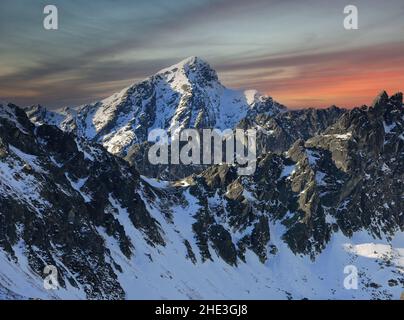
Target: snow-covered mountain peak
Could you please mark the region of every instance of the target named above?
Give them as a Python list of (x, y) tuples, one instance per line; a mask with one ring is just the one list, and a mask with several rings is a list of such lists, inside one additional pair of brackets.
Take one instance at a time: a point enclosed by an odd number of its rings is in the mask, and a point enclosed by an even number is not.
[(176, 64), (167, 68), (161, 70), (153, 77), (160, 78), (169, 83), (172, 88), (182, 92), (188, 86), (206, 87), (207, 86), (212, 87), (217, 86), (222, 87), (219, 81), (216, 71), (205, 61), (198, 57), (193, 56), (183, 60)]
[(157, 72), (157, 74), (163, 74), (167, 72), (170, 72), (177, 69), (181, 70), (190, 71), (196, 71), (200, 69), (208, 68), (214, 71), (207, 62), (200, 58), (196, 56), (191, 56), (187, 58), (186, 58), (175, 64), (168, 67), (164, 68)]
[(200, 58), (195, 56), (191, 56), (171, 66), (164, 68), (156, 73), (158, 75), (175, 72), (181, 71), (188, 75), (193, 75), (207, 71), (210, 73), (215, 74), (217, 80), (217, 75), (215, 70), (204, 60)]
[(74, 109), (65, 110), (60, 113), (61, 117), (40, 112), (35, 108), (27, 110), (31, 119), (36, 123), (48, 123), (56, 125), (65, 131), (73, 131), (79, 136), (101, 143), (113, 154), (126, 155), (130, 147), (147, 141), (148, 132), (153, 129), (164, 129), (168, 131), (178, 128), (203, 128), (232, 129), (243, 119), (247, 117), (253, 117), (258, 114), (274, 115), (286, 109), (271, 98), (260, 94), (254, 90), (245, 91), (228, 89), (220, 83), (217, 73), (208, 63), (198, 57), (190, 57), (174, 65), (161, 70), (155, 74), (103, 100)]

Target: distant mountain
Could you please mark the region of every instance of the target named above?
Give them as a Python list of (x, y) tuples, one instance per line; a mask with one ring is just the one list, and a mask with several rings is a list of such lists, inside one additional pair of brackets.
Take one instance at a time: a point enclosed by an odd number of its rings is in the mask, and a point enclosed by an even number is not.
[[(333, 108), (324, 112), (335, 118), (327, 128), (322, 127), (328, 120), (315, 121), (324, 114), (312, 111), (300, 114), (310, 120), (300, 121), (294, 112), (290, 121), (286, 111), (258, 124), (257, 115), (251, 116), (252, 125), (261, 125), (264, 131), (272, 128), (270, 122), (278, 117), (283, 119), (280, 132), (290, 137), (299, 132), (283, 123), (316, 123), (310, 134), (297, 139), (286, 152), (267, 152), (260, 155), (254, 176), (239, 177), (234, 166), (216, 165), (176, 182), (159, 181), (139, 175), (136, 169), (92, 141), (48, 125), (35, 126), (21, 109), (12, 104), (0, 104), (0, 299), (40, 298), (139, 299), (151, 298), (218, 299), (399, 299), (404, 285), (404, 183), (404, 108), (401, 94), (389, 96), (383, 91), (370, 108), (365, 106), (341, 113)], [(61, 288), (53, 292), (43, 288), (44, 265), (54, 265), (58, 268)], [(345, 269), (348, 265), (357, 268), (359, 279), (358, 290), (348, 290), (344, 287)], [(57, 114), (53, 116), (45, 111), (48, 121), (60, 122)]]
[(26, 110), (31, 120), (35, 123), (46, 123), (56, 125), (65, 131), (72, 132), (79, 136), (102, 144), (109, 152), (122, 156), (126, 155), (130, 147), (147, 141), (148, 132), (152, 129), (165, 129), (169, 131), (178, 128), (204, 128), (233, 129), (242, 118), (251, 118), (259, 114), (274, 115), (285, 110), (285, 107), (266, 96), (261, 95), (255, 90), (244, 91), (228, 89), (221, 84), (215, 71), (204, 61), (197, 57), (190, 57), (172, 66), (162, 70), (150, 77), (119, 92), (104, 100), (91, 104), (75, 108), (64, 109), (59, 113), (48, 111), (40, 106), (33, 106)]

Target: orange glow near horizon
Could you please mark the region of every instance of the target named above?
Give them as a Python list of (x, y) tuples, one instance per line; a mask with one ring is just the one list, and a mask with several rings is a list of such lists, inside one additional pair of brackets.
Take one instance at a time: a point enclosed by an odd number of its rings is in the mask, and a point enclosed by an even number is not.
[(384, 90), (390, 95), (404, 90), (404, 64), (395, 70), (368, 70), (355, 74), (350, 74), (346, 76), (323, 75), (306, 78), (284, 79), (284, 85), (279, 83), (269, 90), (265, 90), (268, 95), (272, 96), (276, 100), (292, 109), (312, 107), (321, 108), (336, 105), (341, 107), (350, 108), (371, 104), (377, 94)]
[(243, 88), (247, 86), (258, 90), (272, 97), (277, 101), (292, 109), (313, 107), (320, 108), (328, 107), (332, 105), (348, 108), (371, 104), (377, 94), (384, 90), (391, 94), (404, 91), (404, 43), (379, 44), (373, 46), (350, 49), (344, 49), (340, 51), (305, 54), (296, 54), (291, 56), (269, 57), (259, 59), (255, 62), (238, 66), (236, 73), (229, 66), (224, 75), (225, 81), (230, 87)]

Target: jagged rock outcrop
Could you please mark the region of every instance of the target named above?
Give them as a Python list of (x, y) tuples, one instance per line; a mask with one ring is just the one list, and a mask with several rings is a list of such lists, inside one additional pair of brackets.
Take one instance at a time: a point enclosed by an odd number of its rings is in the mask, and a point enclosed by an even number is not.
[[(255, 219), (254, 214), (265, 212), (270, 219), (280, 220), (286, 227), (284, 238), (293, 252), (308, 254), (314, 259), (326, 246), (334, 232), (341, 231), (349, 237), (361, 230), (365, 230), (375, 237), (390, 236), (403, 231), (404, 213), (402, 204), (403, 186), (403, 153), (404, 111), (401, 93), (388, 98), (383, 92), (372, 107), (355, 109), (346, 113), (323, 133), (305, 141), (300, 139), (284, 155), (268, 154), (258, 160), (256, 173), (250, 177), (239, 177), (228, 167), (212, 167), (201, 174), (196, 180), (199, 187), (210, 191), (208, 197), (220, 195), (229, 208), (225, 212), (230, 226), (244, 229)], [(230, 219), (237, 212), (236, 220)], [(215, 215), (221, 216), (220, 210)]]
[(244, 129), (253, 128), (257, 130), (257, 150), (258, 154), (264, 154), (268, 152), (274, 152), (281, 153), (287, 151), (297, 139), (301, 139), (306, 140), (321, 133), (327, 128), (338, 120), (345, 111), (335, 106), (325, 109), (314, 109), (290, 110), (271, 116), (264, 114), (260, 114), (253, 118), (244, 118), (237, 126)]
[(109, 263), (110, 253), (104, 245), (104, 240), (98, 232), (98, 228), (104, 229), (106, 234), (116, 239), (123, 254), (129, 258), (135, 251), (135, 247), (116, 218), (120, 205), (127, 210), (129, 221), (142, 232), (149, 243), (165, 246), (157, 221), (150, 216), (141, 197), (142, 188), (138, 173), (122, 160), (111, 155), (101, 147), (75, 137), (52, 126), (45, 125), (35, 128), (22, 110), (11, 104), (0, 106), (0, 134), (3, 153), (0, 164), (0, 248), (5, 251), (10, 259), (17, 262), (25, 256), (31, 269), (38, 274), (42, 274), (45, 265), (54, 265), (60, 270), (59, 279), (62, 286), (70, 286), (76, 288), (84, 287), (88, 298), (99, 299), (124, 299), (125, 294), (118, 280), (114, 270), (122, 268), (116, 263)]

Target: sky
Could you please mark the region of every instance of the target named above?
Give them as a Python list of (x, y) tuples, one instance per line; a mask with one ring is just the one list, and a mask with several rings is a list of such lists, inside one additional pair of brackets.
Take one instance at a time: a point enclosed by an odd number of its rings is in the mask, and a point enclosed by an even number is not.
[[(12, 102), (22, 106), (40, 104), (52, 108), (79, 105), (102, 99), (167, 67), (189, 56), (197, 56), (207, 61), (217, 71), (222, 83), (228, 87), (238, 89), (256, 89), (291, 108), (339, 106), (348, 108), (370, 103), (382, 89), (392, 94), (404, 90), (404, 2), (400, 0), (304, 0), (128, 0), (0, 0), (0, 100)], [(59, 30), (48, 31), (43, 28), (43, 8), (49, 4), (57, 5), (59, 18)], [(359, 13), (359, 30), (347, 30), (343, 27), (344, 7), (350, 4), (356, 5)]]

